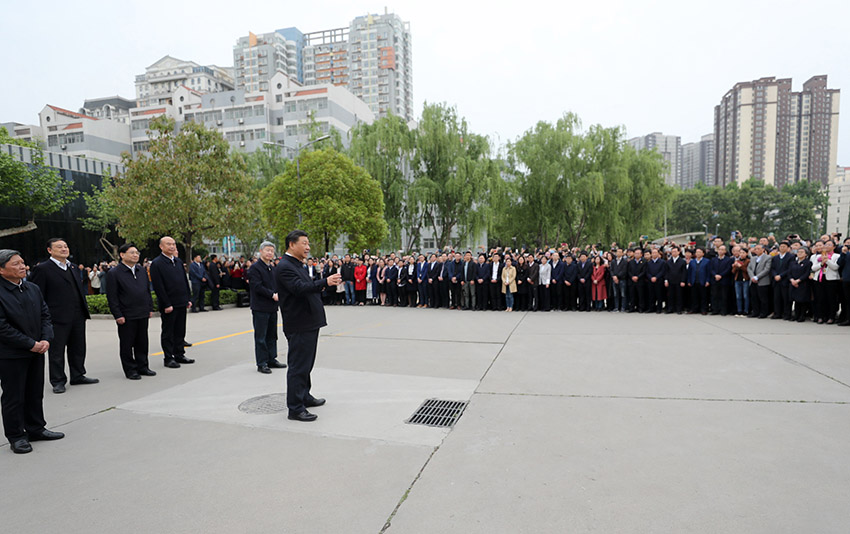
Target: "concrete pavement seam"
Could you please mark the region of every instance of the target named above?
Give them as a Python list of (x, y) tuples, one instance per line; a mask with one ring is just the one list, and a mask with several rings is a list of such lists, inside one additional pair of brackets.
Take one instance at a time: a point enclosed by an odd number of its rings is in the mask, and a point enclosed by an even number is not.
[(780, 357), (790, 363), (800, 366), (837, 383), (845, 387), (850, 388), (850, 385), (840, 380), (814, 368), (800, 361), (794, 359), (779, 352), (756, 341), (747, 337), (747, 335), (766, 335), (764, 334), (744, 334), (736, 332), (722, 326), (710, 323), (699, 318), (697, 320), (724, 330), (740, 338), (766, 350)]
[[(414, 486), (437, 452), (451, 433), (450, 431), (443, 439), (440, 444), (434, 449), (393, 510), (382, 528), (378, 534), (383, 534), (390, 528), (393, 519), (402, 505), (407, 499)], [(502, 346), (493, 359), (479, 380), (479, 385), (484, 379), (489, 371), (516, 330), (529, 313), (524, 311), (523, 315), (513, 328), (506, 338), (501, 344)], [(465, 341), (464, 343), (473, 343), (480, 344), (483, 342), (475, 342)], [(429, 341), (446, 341), (444, 340), (426, 340)], [(498, 344), (494, 342), (484, 342), (491, 344)], [(473, 395), (477, 393), (477, 387), (476, 390)]]

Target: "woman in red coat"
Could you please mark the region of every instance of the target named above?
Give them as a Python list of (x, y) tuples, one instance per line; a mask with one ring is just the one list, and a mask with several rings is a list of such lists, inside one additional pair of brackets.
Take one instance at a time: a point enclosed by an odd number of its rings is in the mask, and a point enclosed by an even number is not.
[(356, 265), (354, 270), (355, 286), (355, 299), (359, 306), (365, 305), (366, 292), (367, 286), (367, 273), (368, 269), (361, 259), (357, 258), (355, 261)]
[(592, 298), (594, 310), (602, 310), (604, 307), (604, 302), (607, 298), (606, 273), (607, 268), (601, 255), (597, 255), (592, 262), (594, 266), (591, 278), (592, 282)]

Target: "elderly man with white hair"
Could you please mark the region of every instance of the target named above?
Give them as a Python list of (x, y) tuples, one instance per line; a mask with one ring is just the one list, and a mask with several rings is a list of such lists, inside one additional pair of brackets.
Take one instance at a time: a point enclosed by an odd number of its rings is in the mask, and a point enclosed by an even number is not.
[(267, 240), (260, 245), (259, 254), (259, 261), (254, 262), (248, 271), (247, 278), (250, 291), (250, 307), (252, 311), (255, 346), (255, 356), (258, 373), (270, 374), (272, 368), (284, 368), (288, 366), (277, 360), (277, 339), (278, 297), (273, 273), (275, 253), (275, 245)]

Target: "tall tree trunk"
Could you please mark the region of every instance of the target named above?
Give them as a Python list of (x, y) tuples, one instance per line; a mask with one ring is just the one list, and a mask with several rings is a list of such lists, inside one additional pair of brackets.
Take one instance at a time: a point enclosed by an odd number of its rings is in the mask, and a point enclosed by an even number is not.
[(37, 229), (37, 225), (35, 224), (34, 220), (30, 220), (26, 225), (4, 229), (0, 230), (0, 237), (5, 237), (25, 233)]

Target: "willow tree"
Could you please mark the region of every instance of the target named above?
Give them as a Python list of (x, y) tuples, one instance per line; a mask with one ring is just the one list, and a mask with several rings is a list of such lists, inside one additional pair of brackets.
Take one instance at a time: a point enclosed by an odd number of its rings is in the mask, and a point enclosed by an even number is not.
[(391, 114), (370, 124), (362, 123), (352, 130), (349, 154), (357, 164), (365, 169), (380, 184), (384, 201), (384, 217), (388, 225), (387, 248), (398, 249), (402, 247), (402, 230), (406, 229), (410, 238), (407, 245), (408, 249), (418, 236), (422, 220), (420, 204), (415, 196), (415, 189), (411, 188), (410, 165), (414, 146), (413, 136), (403, 118)]
[(466, 120), (458, 116), (456, 109), (443, 104), (426, 104), (418, 128), (415, 133), (415, 152), (413, 162), (414, 182), (417, 198), (421, 199), (424, 218), (432, 228), (439, 247), (451, 244), (452, 234), (456, 232), (459, 238), (472, 236), (485, 227), (482, 204), (486, 201), (488, 188), (493, 179), (498, 179), (498, 166), (489, 158), (490, 146), (487, 138), (469, 132)]
[(352, 159), (332, 149), (324, 149), (301, 154), (300, 177), (294, 165), (290, 165), (284, 173), (276, 177), (262, 192), (262, 213), (273, 234), (281, 241), (292, 229), (299, 228), (307, 232), (312, 238), (314, 256), (329, 251), (344, 236), (349, 250), (359, 251), (365, 248), (374, 248), (386, 238), (387, 226), (383, 218), (384, 207), (380, 185), (365, 169), (356, 165)]
[(231, 153), (229, 145), (221, 133), (192, 122), (186, 122), (177, 132), (173, 119), (158, 117), (150, 122), (151, 137), (149, 153), (139, 155), (136, 160), (125, 154), (126, 172), (114, 180), (106, 192), (118, 218), (117, 231), (125, 239), (139, 243), (168, 234), (184, 246), (190, 258), (193, 248), (204, 238), (215, 240), (242, 233), (255, 222), (254, 216), (257, 200), (253, 195), (252, 178), (246, 171), (245, 161), (240, 155)]

